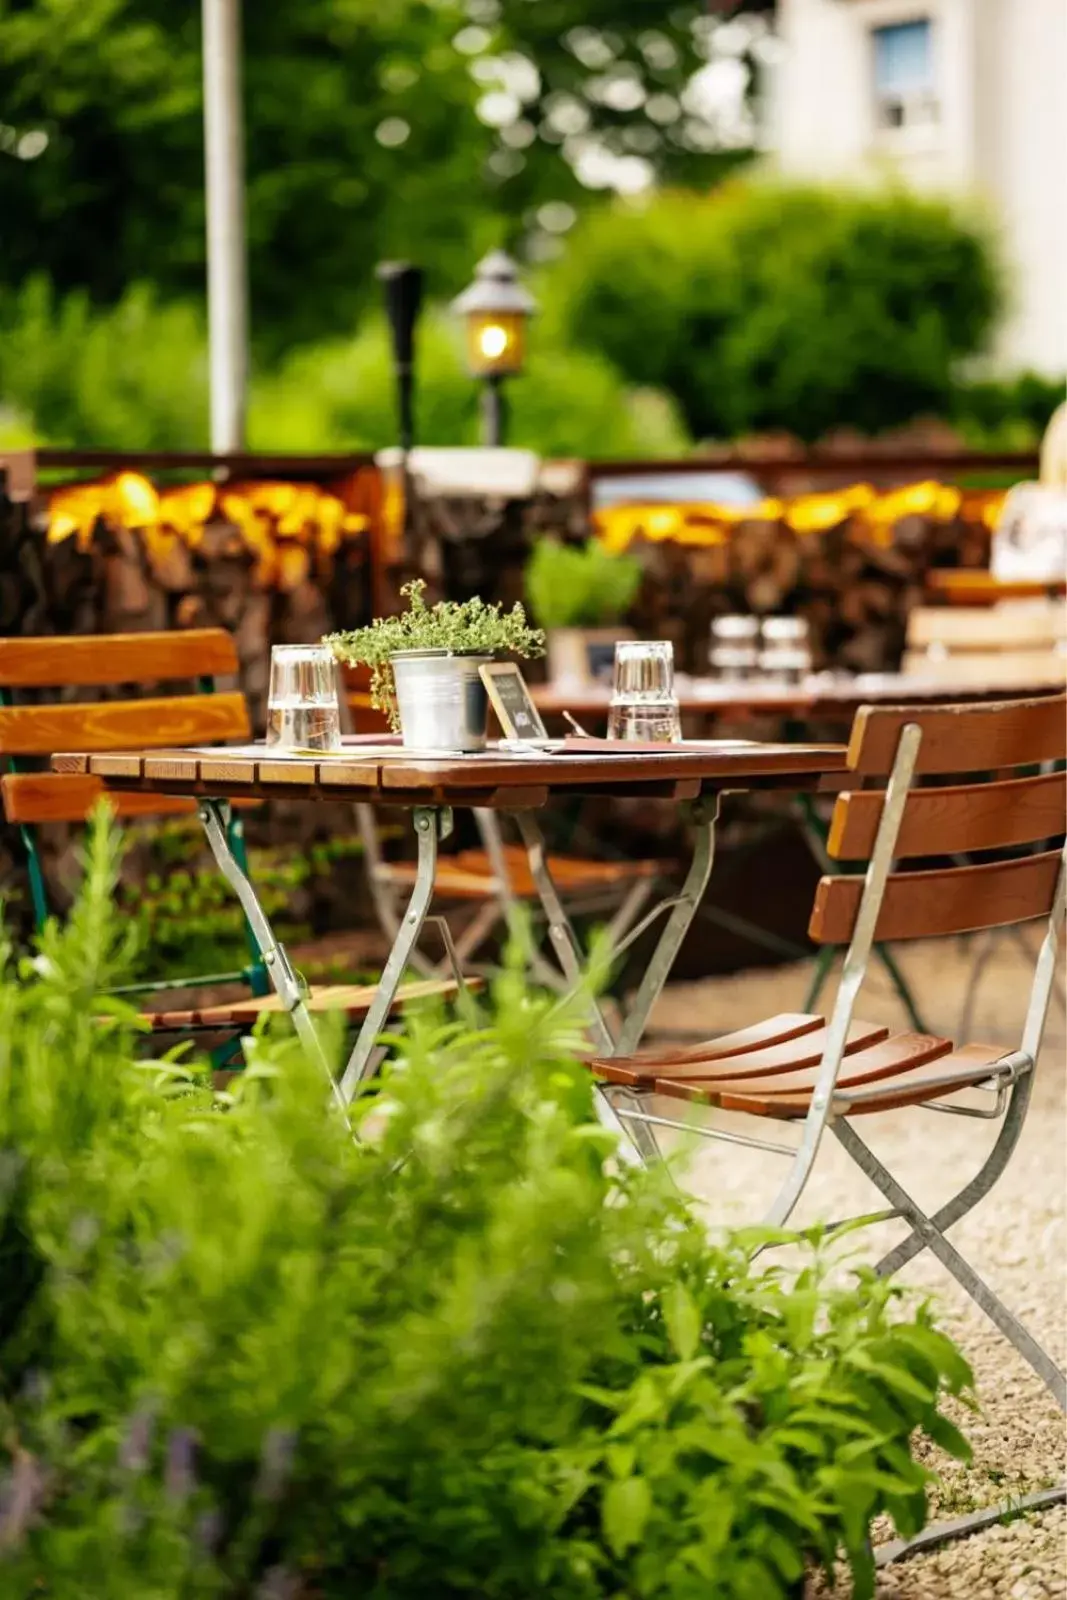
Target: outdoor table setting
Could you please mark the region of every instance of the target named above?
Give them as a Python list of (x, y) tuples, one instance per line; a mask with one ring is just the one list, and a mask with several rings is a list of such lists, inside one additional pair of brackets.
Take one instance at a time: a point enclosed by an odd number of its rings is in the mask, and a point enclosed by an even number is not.
[(57, 754), (51, 763), (54, 771), (97, 776), (114, 790), (198, 797), (200, 819), (217, 863), (242, 903), (274, 987), (305, 1041), (318, 1048), (298, 979), (274, 934), (251, 881), (233, 856), (225, 830), (227, 800), (282, 795), (315, 803), (343, 798), (410, 810), (418, 847), (418, 870), (409, 904), (341, 1081), (342, 1095), (350, 1099), (371, 1063), (375, 1044), (430, 908), (439, 843), (451, 830), (453, 808), (466, 807), (512, 812), (519, 826), (555, 953), (575, 986), (583, 976), (584, 956), (554, 884), (537, 813), (557, 796), (594, 794), (655, 796), (686, 809), (694, 831), (693, 857), (681, 891), (652, 911), (640, 927), (669, 910), (659, 941), (615, 1040), (597, 1002), (590, 1000), (592, 1024), (603, 1052), (634, 1050), (696, 911), (710, 876), (717, 798), (723, 791), (782, 787), (807, 791), (832, 788), (845, 763), (844, 746), (764, 743), (757, 741), (686, 741), (656, 748), (574, 738), (551, 753), (495, 749), (444, 758), (410, 755), (399, 743), (389, 748), (378, 737), (345, 739), (338, 751), (297, 754), (264, 744), (241, 747)]
[[(281, 796), (313, 803), (342, 800), (409, 810), (417, 842), (417, 864), (412, 889), (369, 1008), (339, 1083), (346, 1103), (376, 1064), (376, 1044), (431, 909), (440, 842), (451, 834), (455, 808), (511, 814), (521, 836), (553, 951), (570, 988), (579, 988), (587, 970), (584, 954), (553, 877), (538, 813), (563, 796), (650, 797), (683, 810), (693, 833), (692, 858), (680, 889), (663, 899), (627, 934), (627, 944), (665, 916), (657, 944), (615, 1032), (594, 996), (588, 998), (590, 1027), (600, 1052), (634, 1051), (702, 899), (711, 870), (718, 797), (725, 791), (772, 789), (813, 792), (838, 788), (845, 765), (844, 745), (682, 739), (669, 646), (657, 641), (621, 643), (612, 738), (548, 739), (517, 668), (494, 665), (491, 631), (474, 659), (469, 649), (411, 651), (438, 668), (417, 686), (416, 743), (404, 705), (411, 687), (390, 673), (380, 686), (383, 699), (394, 686), (400, 691), (402, 736), (341, 736), (333, 655), (358, 654), (368, 640), (352, 635), (317, 646), (275, 647), (265, 743), (231, 746), (68, 752), (52, 756), (53, 771), (98, 778), (110, 790), (194, 798), (213, 856), (241, 904), (274, 989), (308, 1048), (326, 1065), (300, 982), (228, 837), (228, 802)], [(507, 737), (489, 741), (487, 715), (491, 698)], [(437, 707), (436, 719), (425, 715), (427, 702)]]

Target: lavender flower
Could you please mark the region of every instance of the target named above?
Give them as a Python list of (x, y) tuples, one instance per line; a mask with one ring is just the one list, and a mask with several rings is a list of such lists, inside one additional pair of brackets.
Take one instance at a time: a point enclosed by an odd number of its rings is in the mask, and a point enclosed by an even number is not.
[(154, 1428), (156, 1406), (151, 1402), (144, 1402), (134, 1412), (119, 1447), (118, 1460), (120, 1468), (125, 1472), (139, 1474), (145, 1471), (148, 1464)]
[(194, 1429), (179, 1427), (171, 1431), (168, 1441), (164, 1477), (165, 1490), (169, 1498), (176, 1500), (184, 1500), (191, 1494), (196, 1484), (195, 1469), (195, 1458), (198, 1436)]
[(254, 1492), (256, 1498), (269, 1503), (277, 1502), (281, 1497), (292, 1470), (298, 1434), (293, 1430), (273, 1427), (266, 1434), (261, 1453), (260, 1466)]
[(14, 1547), (21, 1543), (36, 1513), (43, 1502), (47, 1479), (36, 1459), (25, 1451), (20, 1451), (15, 1458), (13, 1467), (0, 1482), (0, 1549)]

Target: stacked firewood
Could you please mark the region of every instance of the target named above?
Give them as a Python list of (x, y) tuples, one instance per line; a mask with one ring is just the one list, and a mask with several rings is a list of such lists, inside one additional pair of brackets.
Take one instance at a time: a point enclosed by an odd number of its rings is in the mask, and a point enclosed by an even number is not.
[(352, 508), (358, 485), (341, 485), (337, 493), (293, 484), (195, 484), (161, 492), (135, 473), (123, 473), (102, 483), (78, 485), (18, 501), (0, 496), (0, 635), (143, 631), (219, 625), (235, 634), (243, 682), (257, 720), (262, 718), (272, 643), (317, 641), (326, 632), (367, 622), (371, 614), (369, 515)]
[(880, 497), (865, 488), (784, 503), (770, 502), (744, 514), (701, 507), (620, 508), (597, 518), (601, 534), (612, 547), (639, 555), (646, 574), (632, 620), (641, 633), (672, 639), (678, 663), (693, 674), (706, 670), (709, 629), (714, 617), (731, 612), (764, 615), (796, 614), (808, 619), (815, 666), (857, 671), (894, 670), (901, 662), (908, 613), (921, 598), (927, 572), (934, 566), (988, 566), (991, 530), (1000, 496), (965, 496), (955, 490), (921, 485)]

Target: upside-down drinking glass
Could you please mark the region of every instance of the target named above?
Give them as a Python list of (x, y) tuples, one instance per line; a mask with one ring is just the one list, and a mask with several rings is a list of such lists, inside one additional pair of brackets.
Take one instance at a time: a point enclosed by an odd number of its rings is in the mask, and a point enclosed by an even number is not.
[(608, 737), (612, 739), (657, 742), (675, 742), (681, 739), (680, 713), (674, 687), (673, 647), (669, 641), (621, 641), (616, 644), (614, 688), (609, 714)]
[(327, 648), (310, 645), (285, 645), (272, 648), (268, 696), (267, 745), (291, 750), (326, 751), (341, 749), (340, 720), (334, 658)]

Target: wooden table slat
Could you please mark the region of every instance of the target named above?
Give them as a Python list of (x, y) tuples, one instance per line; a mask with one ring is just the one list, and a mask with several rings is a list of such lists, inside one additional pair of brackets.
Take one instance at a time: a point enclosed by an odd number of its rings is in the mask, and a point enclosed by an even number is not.
[(97, 775), (114, 787), (180, 795), (288, 793), (312, 799), (348, 796), (401, 806), (426, 805), (485, 806), (498, 809), (537, 808), (554, 793), (619, 793), (693, 799), (705, 787), (724, 789), (792, 786), (812, 789), (845, 770), (845, 746), (724, 741), (655, 752), (565, 755), (518, 759), (491, 755), (443, 760), (375, 758), (345, 760), (260, 756), (258, 749), (206, 751), (173, 749), (99, 753), (64, 753), (53, 758), (53, 770)]

